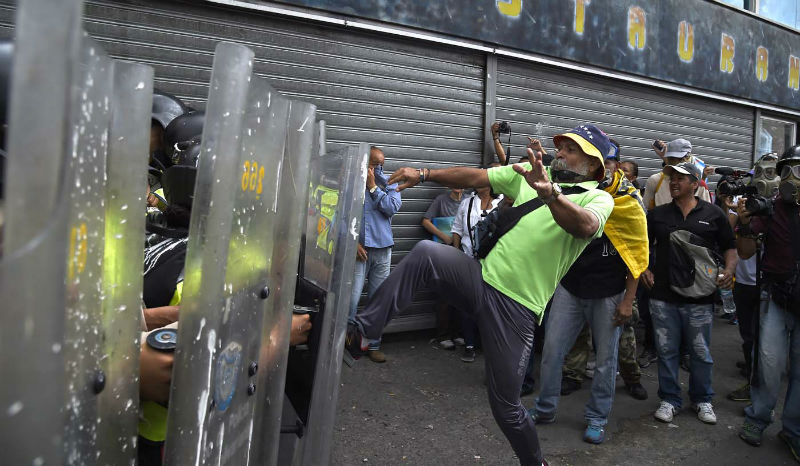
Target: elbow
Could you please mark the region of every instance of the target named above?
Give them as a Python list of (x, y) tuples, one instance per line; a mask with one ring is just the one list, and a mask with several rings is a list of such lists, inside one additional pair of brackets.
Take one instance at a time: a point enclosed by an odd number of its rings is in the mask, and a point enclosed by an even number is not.
[(572, 234), (579, 239), (589, 239), (593, 237), (597, 232), (600, 227), (599, 222), (595, 216), (591, 214), (591, 220), (586, 222), (582, 222), (577, 229), (578, 230)]

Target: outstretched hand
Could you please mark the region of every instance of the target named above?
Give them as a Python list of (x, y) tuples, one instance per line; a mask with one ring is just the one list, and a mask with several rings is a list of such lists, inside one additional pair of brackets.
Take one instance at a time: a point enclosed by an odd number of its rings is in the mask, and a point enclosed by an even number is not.
[(419, 184), (420, 178), (419, 170), (408, 167), (404, 167), (398, 169), (392, 174), (387, 183), (389, 185), (396, 183), (399, 183), (396, 189), (398, 192), (416, 185)]
[(514, 171), (523, 176), (530, 187), (537, 191), (540, 196), (546, 196), (551, 194), (552, 186), (542, 161), (542, 152), (535, 152), (528, 147), (527, 152), (532, 167), (531, 170), (526, 170), (522, 164), (513, 164)]

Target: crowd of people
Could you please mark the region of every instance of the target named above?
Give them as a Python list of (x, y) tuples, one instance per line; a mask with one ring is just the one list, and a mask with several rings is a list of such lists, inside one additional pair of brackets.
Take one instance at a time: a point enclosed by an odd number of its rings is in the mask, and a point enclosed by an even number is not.
[[(385, 190), (398, 192), (429, 181), (450, 188), (435, 199), (421, 223), (433, 239), (421, 241), (370, 293), (364, 307), (351, 315), (345, 347), (356, 358), (365, 353), (393, 317), (410, 305), (416, 292), (425, 289), (437, 293), (437, 337), (430, 342), (438, 349), (452, 350), (463, 345), (463, 362), (474, 362), (481, 353), (486, 362), (486, 381), (491, 411), (522, 465), (546, 465), (535, 425), (556, 422), (559, 399), (578, 390), (589, 372), (591, 388), (585, 411), (584, 441), (598, 445), (605, 440), (605, 427), (613, 406), (617, 374), (621, 375), (627, 392), (637, 400), (649, 399), (641, 380), (641, 370), (657, 361), (658, 401), (652, 416), (667, 424), (682, 411), (684, 398), (679, 380), (681, 368), (689, 372), (688, 400), (699, 421), (716, 425), (711, 334), (715, 314), (740, 327), (743, 357), (739, 364), (745, 383), (726, 394), (733, 401), (749, 402), (739, 436), (750, 445), (760, 446), (763, 431), (771, 422), (786, 367), (790, 375), (780, 435), (800, 463), (800, 405), (795, 384), (800, 375), (800, 342), (794, 329), (800, 297), (800, 146), (761, 157), (749, 172), (725, 171), (712, 194), (708, 179), (715, 170), (700, 159), (687, 139), (655, 140), (652, 149), (664, 167), (640, 185), (638, 164), (622, 157), (623, 148), (595, 125), (585, 123), (553, 138), (556, 154), (550, 154), (533, 137), (519, 163), (510, 164), (500, 137), (504, 124), (496, 123), (491, 127), (498, 162), (487, 168), (454, 168), (402, 167), (385, 180)], [(533, 361), (534, 338), (543, 338), (540, 370), (537, 379)], [(520, 398), (533, 392), (538, 381), (538, 394), (529, 407)], [(638, 357), (635, 328), (642, 327), (644, 337)]]

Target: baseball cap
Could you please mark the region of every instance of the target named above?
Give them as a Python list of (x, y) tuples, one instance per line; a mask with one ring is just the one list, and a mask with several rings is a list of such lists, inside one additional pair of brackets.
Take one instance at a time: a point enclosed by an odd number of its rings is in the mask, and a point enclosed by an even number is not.
[(667, 143), (667, 147), (665, 157), (676, 158), (683, 158), (687, 155), (692, 152), (692, 147), (691, 143), (687, 140), (683, 139), (676, 139)]
[(598, 159), (602, 163), (611, 150), (611, 144), (607, 135), (594, 125), (589, 123), (577, 126), (570, 131), (553, 137), (554, 144), (558, 146), (560, 140), (566, 138), (570, 139), (579, 145), (583, 152)]
[(682, 162), (673, 166), (665, 166), (664, 173), (669, 176), (674, 172), (685, 174), (694, 177), (697, 182), (701, 179), (702, 173), (698, 166), (691, 162)]
[(620, 161), (620, 149), (618, 143), (612, 139), (609, 139), (610, 144), (609, 145), (609, 151), (604, 159), (609, 160), (614, 160), (618, 162)]

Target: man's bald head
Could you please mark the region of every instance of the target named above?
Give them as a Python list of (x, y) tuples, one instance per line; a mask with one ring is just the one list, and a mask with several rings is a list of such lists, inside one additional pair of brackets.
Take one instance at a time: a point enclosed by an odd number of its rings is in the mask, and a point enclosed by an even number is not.
[(381, 166), (384, 164), (385, 158), (384, 154), (382, 150), (376, 146), (372, 146), (370, 149), (369, 166), (373, 168), (377, 166)]

